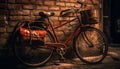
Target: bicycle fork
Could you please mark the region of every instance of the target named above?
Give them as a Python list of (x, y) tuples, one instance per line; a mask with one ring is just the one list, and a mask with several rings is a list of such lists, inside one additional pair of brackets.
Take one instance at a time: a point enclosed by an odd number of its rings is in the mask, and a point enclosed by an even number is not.
[(88, 45), (88, 47), (93, 47), (93, 44), (92, 43), (88, 38), (85, 32), (84, 32), (80, 35), (82, 35), (83, 39)]

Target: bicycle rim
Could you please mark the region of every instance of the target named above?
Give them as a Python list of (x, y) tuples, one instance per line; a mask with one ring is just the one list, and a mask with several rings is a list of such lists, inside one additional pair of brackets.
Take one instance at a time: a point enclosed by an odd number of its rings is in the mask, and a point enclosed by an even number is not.
[[(43, 65), (50, 59), (53, 52), (53, 49), (49, 48), (44, 48), (46, 47), (42, 46), (37, 45), (40, 47), (36, 47), (34, 44), (32, 45), (28, 43), (29, 44), (23, 44), (26, 43), (22, 40), (20, 35), (18, 35), (17, 34), (16, 38), (15, 42), (16, 41), (14, 46), (14, 50), (15, 54), (19, 61), (28, 66), (39, 66)], [(45, 43), (50, 42), (54, 42), (54, 40), (52, 34), (48, 31), (47, 30), (47, 34), (45, 38)]]
[(74, 48), (77, 55), (82, 61), (89, 64), (93, 64), (101, 62), (105, 57), (107, 54), (108, 48), (106, 39), (103, 33), (99, 30), (95, 28), (91, 27), (87, 28), (86, 27), (85, 31), (81, 32), (78, 36), (79, 37), (75, 38), (74, 44), (75, 44)]

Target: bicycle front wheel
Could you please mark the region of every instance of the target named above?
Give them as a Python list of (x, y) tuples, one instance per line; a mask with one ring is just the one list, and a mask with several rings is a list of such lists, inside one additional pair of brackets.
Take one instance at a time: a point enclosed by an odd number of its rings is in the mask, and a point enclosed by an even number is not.
[[(50, 59), (53, 52), (53, 49), (45, 47), (44, 48), (44, 44), (43, 46), (37, 45), (39, 44), (33, 43), (31, 45), (31, 41), (30, 43), (29, 40), (26, 42), (22, 39), (21, 34), (20, 36), (18, 31), (15, 37), (14, 52), (19, 61), (28, 66), (39, 66), (43, 65)], [(52, 35), (48, 30), (47, 33), (47, 34), (45, 38), (43, 39), (45, 39), (45, 43), (54, 42), (54, 39)], [(39, 40), (38, 43), (40, 43)]]
[(101, 62), (105, 57), (107, 55), (108, 47), (107, 43), (106, 38), (103, 33), (99, 30), (95, 28), (91, 27), (88, 27), (83, 30), (85, 31), (81, 31), (77, 36), (78, 37), (74, 39), (74, 46), (75, 44), (74, 48), (77, 55), (82, 61), (89, 64), (93, 64)]

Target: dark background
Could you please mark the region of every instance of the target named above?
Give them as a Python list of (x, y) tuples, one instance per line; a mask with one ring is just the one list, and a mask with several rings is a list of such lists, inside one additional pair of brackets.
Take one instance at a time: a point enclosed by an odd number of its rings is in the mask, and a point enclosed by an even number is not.
[(120, 31), (120, 23), (118, 23), (118, 21), (120, 18), (120, 1), (118, 0), (103, 0), (103, 20), (104, 20), (103, 24), (104, 30), (103, 30), (107, 37), (110, 44), (120, 44), (120, 32), (117, 31)]
[(120, 23), (117, 22), (119, 18), (120, 21), (120, 1), (118, 0), (111, 0), (111, 28), (110, 26), (111, 30), (110, 28), (111, 32), (111, 36), (113, 40), (114, 43), (120, 43), (120, 32), (117, 31), (120, 31), (120, 27), (119, 29), (120, 25), (119, 26)]

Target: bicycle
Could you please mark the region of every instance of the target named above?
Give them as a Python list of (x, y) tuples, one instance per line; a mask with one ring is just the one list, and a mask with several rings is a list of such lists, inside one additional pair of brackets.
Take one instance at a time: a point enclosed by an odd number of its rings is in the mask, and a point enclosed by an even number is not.
[[(80, 11), (80, 9), (72, 9), (68, 9), (63, 11), (62, 10), (61, 14), (64, 12), (71, 12), (71, 10), (76, 14), (76, 16), (75, 18), (60, 25), (56, 27), (53, 27), (53, 26), (49, 18), (49, 17), (54, 15), (54, 13), (52, 12), (47, 13), (43, 12), (40, 12), (39, 14), (43, 19), (47, 19), (47, 23), (44, 21), (35, 21), (31, 22), (25, 21), (19, 23), (18, 26), (18, 27), (15, 32), (14, 39), (15, 40), (14, 45), (14, 52), (16, 56), (19, 60), (20, 61), (24, 64), (28, 66), (41, 66), (45, 64), (49, 61), (52, 56), (53, 52), (56, 51), (60, 54), (62, 60), (64, 57), (64, 55), (68, 49), (72, 47), (76, 54), (79, 59), (86, 63), (91, 64), (95, 64), (100, 62), (106, 57), (108, 49), (107, 40), (103, 32), (102, 32), (98, 29), (87, 25), (81, 24), (86, 20), (82, 21), (81, 22), (82, 18), (77, 14), (81, 14), (81, 16), (85, 15), (81, 13), (89, 10), (86, 10)], [(77, 20), (79, 24), (76, 28), (66, 39), (63, 43), (60, 43), (60, 42), (56, 34), (55, 29), (59, 28), (71, 22), (75, 21), (76, 20)], [(73, 39), (73, 45), (71, 46), (67, 46), (67, 43)], [(85, 4), (84, 4), (79, 1), (77, 2), (85, 6)], [(42, 24), (46, 24), (45, 26)], [(94, 21), (93, 19), (92, 21)]]

